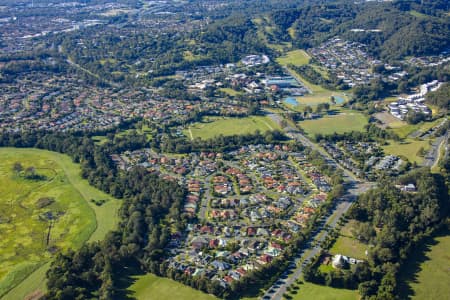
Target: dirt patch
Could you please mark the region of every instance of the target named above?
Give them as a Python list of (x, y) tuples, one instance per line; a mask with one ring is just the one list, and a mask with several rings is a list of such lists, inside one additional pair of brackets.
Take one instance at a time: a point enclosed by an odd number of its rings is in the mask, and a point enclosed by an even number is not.
[(384, 129), (388, 127), (391, 124), (397, 122), (397, 123), (401, 121), (387, 112), (382, 112), (380, 113), (373, 114), (375, 115), (373, 116), (381, 122), (381, 124), (377, 124), (379, 127)]
[(43, 297), (44, 296), (44, 292), (40, 290), (36, 290), (25, 297), (24, 300), (37, 300)]

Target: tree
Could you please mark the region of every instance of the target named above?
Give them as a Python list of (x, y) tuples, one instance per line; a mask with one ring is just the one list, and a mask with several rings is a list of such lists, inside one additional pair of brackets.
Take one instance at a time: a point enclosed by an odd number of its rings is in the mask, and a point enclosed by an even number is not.
[(13, 166), (13, 170), (15, 173), (19, 173), (23, 171), (23, 167), (21, 163), (19, 162), (15, 162)]

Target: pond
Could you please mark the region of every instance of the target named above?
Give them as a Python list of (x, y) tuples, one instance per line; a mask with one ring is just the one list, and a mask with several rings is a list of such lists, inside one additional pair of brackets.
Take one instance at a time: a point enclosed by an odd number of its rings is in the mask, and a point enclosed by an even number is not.
[(299, 104), (295, 98), (291, 97), (287, 97), (284, 101), (284, 103), (289, 104), (287, 105), (297, 106)]
[(343, 97), (334, 95), (333, 97), (334, 97), (336, 105), (337, 104), (341, 104), (345, 102), (345, 99)]

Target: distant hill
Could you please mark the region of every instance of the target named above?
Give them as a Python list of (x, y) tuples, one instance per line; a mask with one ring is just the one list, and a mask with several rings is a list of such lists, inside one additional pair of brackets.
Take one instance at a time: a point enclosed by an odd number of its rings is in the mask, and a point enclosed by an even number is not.
[(449, 5), (448, 1), (408, 1), (402, 1), (379, 3), (366, 3), (356, 4), (348, 1), (311, 5), (293, 10), (279, 10), (271, 13), (270, 18), (276, 28), (274, 37), (281, 41), (291, 41), (296, 47), (305, 48), (314, 46), (335, 35), (339, 35), (349, 40), (353, 40), (367, 44), (372, 53), (385, 59), (398, 59), (408, 56), (434, 55), (450, 49), (450, 24)]

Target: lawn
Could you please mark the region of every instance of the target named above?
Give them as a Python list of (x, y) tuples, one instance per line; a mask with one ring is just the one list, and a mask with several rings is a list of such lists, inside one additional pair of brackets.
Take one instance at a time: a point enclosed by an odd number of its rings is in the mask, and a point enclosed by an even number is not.
[(426, 299), (435, 300), (446, 299), (450, 293), (450, 267), (450, 232), (447, 230), (446, 234), (442, 234), (429, 241), (424, 242), (420, 248), (415, 250), (413, 255), (402, 270), (401, 274), (402, 284), (406, 284), (401, 290), (403, 299), (406, 299), (408, 294), (413, 299)]
[(362, 243), (356, 239), (353, 235), (353, 229), (358, 225), (358, 221), (351, 220), (342, 227), (340, 231), (340, 235), (335, 242), (329, 252), (334, 255), (340, 254), (354, 258), (359, 259), (366, 259), (365, 251), (368, 249), (368, 246)]
[(326, 92), (323, 92), (318, 94), (308, 95), (296, 97), (296, 99), (299, 104), (299, 106), (303, 106), (303, 107), (308, 105), (311, 106), (315, 106), (321, 103), (328, 103), (332, 104), (331, 101), (331, 96), (335, 96), (343, 98), (345, 101), (349, 100), (347, 96), (343, 94), (330, 91)]
[(403, 121), (398, 120), (398, 122), (393, 122), (389, 124), (390, 130), (400, 136), (398, 137), (404, 138), (408, 137), (411, 134), (417, 131), (420, 131), (420, 133), (423, 133), (442, 122), (444, 118), (440, 118), (433, 121), (427, 122), (423, 122), (416, 124), (409, 124)]
[(294, 50), (288, 52), (284, 55), (278, 58), (277, 57), (277, 62), (282, 65), (285, 65), (292, 64), (296, 66), (300, 66), (308, 64), (310, 60), (310, 56), (303, 50)]
[(338, 289), (306, 282), (298, 285), (299, 288), (296, 294), (290, 294), (293, 300), (354, 300), (358, 300), (360, 297), (357, 290)]
[(407, 139), (403, 142), (389, 141), (389, 145), (384, 146), (382, 147), (385, 153), (400, 156), (406, 157), (411, 162), (421, 163), (423, 161), (423, 157), (418, 156), (419, 149), (423, 147), (427, 151), (430, 147), (429, 143), (426, 139), (425, 141), (421, 140)]
[(205, 117), (201, 122), (195, 123), (186, 130), (184, 132), (187, 137), (193, 139), (197, 138), (208, 139), (212, 138), (221, 134), (225, 136), (237, 134), (245, 134), (254, 133), (257, 129), (261, 132), (265, 132), (270, 130), (279, 129), (280, 127), (268, 117), (258, 116), (250, 116), (252, 117), (239, 118), (217, 117)]
[(311, 136), (318, 134), (324, 134), (341, 133), (353, 131), (363, 131), (365, 126), (368, 122), (367, 118), (362, 114), (358, 112), (350, 111), (343, 111), (335, 115), (328, 115), (318, 119), (312, 120), (307, 120), (299, 122), (300, 127), (303, 128), (308, 135)]
[(229, 95), (229, 96), (233, 96), (233, 97), (237, 95), (242, 94), (242, 93), (231, 88), (220, 88), (219, 90)]
[(336, 241), (333, 246), (330, 250), (330, 254), (336, 255), (337, 254), (341, 254), (350, 257), (358, 259), (366, 259), (365, 251), (368, 249), (368, 246), (351, 237), (341, 235)]
[[(7, 296), (11, 298), (20, 293), (26, 294), (33, 291), (34, 283), (41, 280), (40, 288), (43, 286), (42, 276), (33, 279), (32, 273), (37, 270), (42, 272), (42, 265), (49, 261), (55, 252), (69, 248), (78, 248), (88, 240), (98, 240), (103, 239), (106, 233), (116, 225), (118, 219), (116, 215), (120, 202), (92, 187), (79, 176), (80, 170), (79, 166), (73, 163), (69, 157), (56, 153), (34, 149), (1, 148), (0, 177), (2, 184), (0, 188), (0, 243), (0, 297), (25, 279), (32, 279), (27, 285), (21, 285), (23, 289)], [(15, 162), (20, 162), (24, 168), (33, 167), (38, 175), (43, 175), (38, 179), (26, 179), (23, 172), (13, 172), (12, 167)], [(47, 239), (49, 224), (49, 212), (54, 216), (48, 246)], [(95, 205), (90, 199), (107, 201), (101, 206)], [(42, 200), (51, 197), (50, 201)]]
[(128, 289), (131, 292), (132, 296), (139, 300), (170, 300), (174, 299), (193, 300), (217, 300), (217, 298), (212, 295), (207, 294), (167, 278), (159, 277), (152, 274), (147, 274), (145, 275), (132, 277), (136, 280)]

